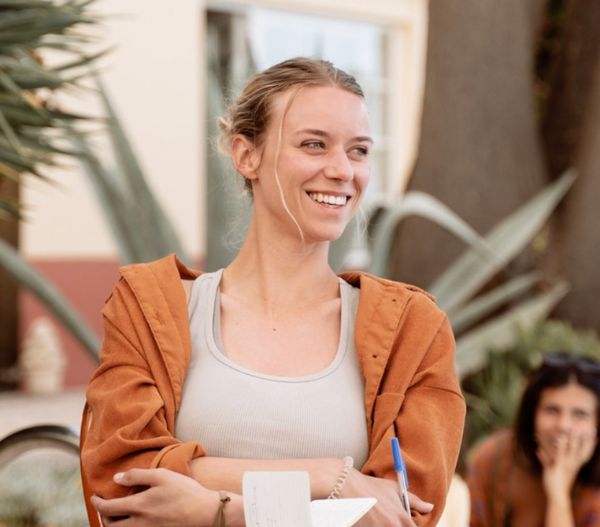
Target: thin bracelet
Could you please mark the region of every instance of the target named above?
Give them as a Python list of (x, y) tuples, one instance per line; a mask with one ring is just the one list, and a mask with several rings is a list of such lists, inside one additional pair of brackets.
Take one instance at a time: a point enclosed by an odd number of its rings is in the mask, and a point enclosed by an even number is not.
[(231, 502), (231, 498), (228, 496), (226, 491), (223, 490), (219, 491), (220, 501), (219, 508), (212, 527), (225, 527), (225, 514), (224, 510), (227, 503)]
[(344, 467), (337, 483), (330, 494), (327, 499), (336, 499), (341, 492), (347, 481), (354, 464), (354, 459), (350, 456), (348, 456), (343, 459)]

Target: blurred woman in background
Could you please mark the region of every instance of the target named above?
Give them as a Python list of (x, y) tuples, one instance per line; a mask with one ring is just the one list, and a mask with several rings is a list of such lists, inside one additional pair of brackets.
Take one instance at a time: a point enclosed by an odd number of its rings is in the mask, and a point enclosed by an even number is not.
[(598, 429), (600, 421), (600, 364), (592, 358), (574, 356), (563, 353), (544, 354), (542, 365), (531, 374), (521, 401), (514, 430), (497, 432), (480, 444), (471, 457), (468, 466), (467, 482), (471, 493), (471, 527), (600, 527), (600, 453)]

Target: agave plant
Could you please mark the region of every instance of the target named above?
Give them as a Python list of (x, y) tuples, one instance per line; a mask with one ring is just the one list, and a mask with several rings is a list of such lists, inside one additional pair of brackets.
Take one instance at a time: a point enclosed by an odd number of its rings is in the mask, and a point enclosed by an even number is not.
[[(351, 242), (343, 240), (334, 248), (332, 261), (339, 265), (345, 260), (349, 251), (361, 248), (369, 254), (368, 272), (387, 278), (393, 236), (399, 222), (411, 215), (419, 215), (428, 218), (453, 233), (468, 245), (468, 249), (426, 289), (436, 297), (438, 306), (447, 312), (457, 338), (457, 368), (460, 378), (481, 368), (486, 364), (490, 347), (507, 348), (515, 343), (517, 326), (527, 327), (544, 318), (568, 291), (568, 285), (560, 280), (544, 291), (534, 291), (541, 281), (541, 276), (535, 272), (519, 276), (482, 294), (477, 295), (491, 279), (529, 244), (538, 233), (575, 179), (575, 171), (568, 171), (558, 180), (546, 188), (493, 229), (487, 236), (482, 237), (459, 217), (431, 195), (409, 190), (400, 202), (392, 206), (379, 204), (373, 205), (367, 210), (367, 227), (362, 233), (355, 225), (350, 234)], [(525, 301), (514, 302), (528, 292)], [(497, 316), (492, 316), (504, 307)]]
[[(94, 61), (105, 52), (87, 56), (83, 51), (94, 36), (83, 30), (101, 22), (99, 17), (88, 12), (92, 0), (67, 0), (61, 3), (51, 0), (0, 0), (0, 110), (0, 185), (9, 178), (18, 181), (24, 172), (43, 178), (43, 166), (55, 164), (56, 154), (74, 155), (81, 163), (99, 200), (120, 251), (122, 263), (150, 261), (175, 251), (183, 261), (187, 259), (171, 224), (148, 185), (124, 131), (106, 93), (98, 81), (98, 92), (104, 105), (107, 126), (114, 154), (110, 169), (97, 155), (89, 137), (80, 131), (76, 125), (86, 118), (55, 108), (52, 103), (54, 93), (77, 87), (81, 78), (91, 74)], [(97, 357), (99, 346), (98, 338), (64, 297), (46, 280), (24, 261), (13, 247), (0, 239), (0, 266), (24, 288), (28, 289), (58, 318), (93, 357)], [(49, 50), (68, 59), (60, 65), (48, 67), (41, 58), (43, 50)], [(0, 213), (19, 216), (19, 204), (0, 198)]]
[[(61, 146), (64, 124), (82, 120), (82, 116), (64, 111), (56, 104), (56, 93), (77, 87), (89, 64), (96, 60), (103, 52), (85, 55), (86, 44), (96, 40), (90, 29), (100, 22), (100, 18), (89, 11), (90, 0), (0, 0), (0, 220), (21, 217), (21, 208), (17, 200), (8, 197), (9, 190), (20, 183), (24, 174), (44, 178), (44, 167), (57, 163), (58, 154), (73, 154)], [(76, 313), (71, 309), (58, 292), (21, 259), (14, 248), (3, 241), (0, 245), (0, 263), (17, 282), (30, 288), (43, 302), (60, 304), (56, 311), (87, 349), (98, 349), (97, 339)], [(45, 62), (50, 53), (56, 62), (52, 66)]]
[(119, 249), (121, 262), (125, 264), (152, 261), (175, 252), (181, 260), (188, 263), (188, 258), (173, 226), (148, 184), (128, 137), (100, 80), (96, 77), (99, 96), (102, 102), (108, 128), (108, 134), (112, 148), (112, 158), (98, 155), (88, 135), (68, 125), (68, 136), (78, 154), (78, 159), (95, 193)]
[(0, 239), (0, 265), (18, 284), (32, 292), (65, 326), (87, 351), (94, 357), (99, 353), (100, 343), (94, 332), (62, 294), (22, 258), (16, 249), (4, 241)]
[[(23, 173), (43, 177), (43, 166), (56, 163), (56, 154), (72, 153), (58, 146), (64, 125), (83, 118), (79, 115), (63, 111), (54, 104), (54, 92), (78, 86), (78, 81), (86, 73), (86, 67), (105, 52), (85, 55), (85, 45), (94, 39), (92, 33), (83, 31), (98, 23), (100, 19), (89, 12), (90, 0), (70, 0), (60, 3), (50, 0), (0, 0), (0, 142), (0, 186), (8, 179), (19, 181)], [(19, 216), (19, 204), (0, 196), (0, 214), (14, 216)], [(55, 66), (47, 66), (42, 58), (49, 49), (56, 56), (64, 57), (63, 62)]]
[[(98, 92), (103, 102), (114, 159), (100, 158), (87, 135), (66, 123), (65, 129), (81, 164), (95, 192), (120, 251), (122, 263), (147, 262), (174, 252), (184, 261), (188, 261), (185, 252), (172, 225), (149, 186), (120, 121), (111, 104), (108, 96), (98, 80)], [(20, 257), (16, 250), (0, 240), (0, 265), (22, 286), (30, 290), (67, 328), (91, 355), (96, 358), (100, 348), (98, 338), (63, 296)]]
[[(428, 288), (436, 297), (441, 308), (447, 311), (454, 330), (457, 334), (457, 369), (460, 377), (478, 369), (486, 363), (489, 347), (507, 348), (513, 345), (516, 339), (516, 327), (525, 328), (546, 317), (569, 290), (568, 283), (559, 280), (544, 290), (535, 291), (534, 286), (539, 285), (542, 277), (535, 273), (517, 277), (481, 295), (475, 296), (504, 265), (524, 250), (542, 228), (575, 179), (575, 172), (571, 170), (546, 188), (493, 229), (485, 238), (488, 245), (500, 257), (495, 259), (483, 258), (480, 253), (469, 249)], [(483, 323), (481, 321), (499, 309), (513, 303), (525, 293), (529, 293), (526, 299), (507, 309)]]

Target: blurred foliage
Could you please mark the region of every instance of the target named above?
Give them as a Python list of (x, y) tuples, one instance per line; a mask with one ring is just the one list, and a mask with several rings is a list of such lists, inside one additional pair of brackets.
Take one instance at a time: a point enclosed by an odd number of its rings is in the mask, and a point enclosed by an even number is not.
[[(97, 40), (89, 29), (100, 22), (100, 17), (89, 12), (89, 7), (93, 0), (69, 0), (62, 2), (51, 0), (0, 0), (0, 133), (0, 191), (9, 179), (20, 181), (22, 174), (27, 173), (43, 178), (43, 167), (57, 164), (56, 154), (73, 155), (71, 151), (60, 146), (66, 124), (85, 119), (83, 116), (61, 110), (54, 97), (58, 90), (68, 90), (78, 87), (80, 79), (86, 74), (88, 66), (105, 52), (89, 55), (84, 52), (86, 45)], [(18, 203), (0, 194), (0, 217), (20, 217), (20, 207)], [(50, 66), (45, 63), (45, 59), (50, 53), (58, 61), (56, 65)]]
[(45, 305), (56, 318), (61, 321), (74, 338), (96, 359), (100, 348), (100, 342), (91, 328), (62, 294), (35, 269), (27, 263), (14, 247), (0, 239), (0, 265), (12, 280), (16, 281), (19, 285), (29, 290), (41, 303)]
[(359, 228), (356, 221), (350, 225), (343, 237), (331, 245), (330, 260), (334, 269), (340, 269), (359, 253), (367, 271), (377, 276), (388, 278), (391, 249), (396, 230), (400, 222), (413, 214), (425, 217), (451, 232), (467, 244), (466, 250), (426, 289), (435, 296), (437, 305), (447, 313), (457, 338), (456, 364), (459, 378), (483, 368), (488, 360), (488, 350), (492, 344), (508, 347), (514, 344), (516, 337), (514, 328), (519, 324), (527, 326), (545, 318), (569, 289), (564, 281), (557, 280), (550, 283), (539, 273), (534, 271), (504, 280), (497, 279), (512, 260), (526, 248), (538, 240), (555, 208), (571, 187), (576, 177), (575, 171), (569, 170), (494, 227), (485, 237), (481, 236), (452, 211), (432, 196), (418, 191), (407, 192), (400, 201), (390, 204), (367, 205), (366, 228)]
[[(99, 155), (88, 134), (79, 131), (69, 124), (65, 124), (64, 130), (73, 147), (94, 191), (119, 250), (121, 262), (125, 264), (148, 262), (175, 253), (187, 264), (188, 259), (174, 228), (148, 184), (128, 137), (105, 91), (98, 80), (98, 93), (102, 101), (108, 127), (107, 132), (111, 147), (109, 154)], [(17, 250), (0, 239), (0, 264), (15, 281), (32, 292), (65, 326), (91, 356), (96, 360), (100, 349), (99, 340), (91, 329), (63, 296), (20, 256)]]
[(68, 125), (68, 136), (78, 154), (78, 159), (90, 183), (119, 250), (121, 263), (125, 264), (149, 262), (174, 253), (185, 263), (189, 265), (189, 260), (172, 223), (149, 185), (131, 142), (111, 101), (99, 78), (95, 78), (107, 126), (107, 135), (110, 142), (110, 150), (101, 154), (88, 135)]
[(38, 451), (29, 453), (6, 465), (0, 472), (0, 526), (13, 527), (89, 527), (83, 496), (79, 464), (76, 456), (62, 456), (47, 449), (41, 449)]
[[(0, 188), (9, 178), (18, 181), (25, 172), (44, 179), (43, 167), (57, 164), (57, 154), (76, 157), (84, 169), (111, 230), (124, 264), (151, 261), (175, 252), (187, 264), (187, 258), (173, 227), (148, 184), (128, 138), (106, 93), (97, 78), (98, 92), (106, 117), (93, 119), (97, 123), (106, 122), (111, 148), (109, 154), (99, 155), (90, 132), (83, 133), (77, 125), (92, 119), (60, 110), (55, 103), (59, 95), (80, 86), (80, 79), (92, 76), (94, 62), (105, 52), (88, 55), (84, 52), (95, 39), (94, 34), (86, 30), (102, 21), (88, 10), (94, 0), (0, 0), (0, 131)], [(30, 290), (64, 325), (93, 357), (97, 358), (100, 346), (97, 337), (66, 299), (28, 264), (11, 245), (0, 240), (0, 266), (23, 287)], [(20, 204), (0, 197), (0, 215), (20, 217)], [(64, 61), (56, 66), (47, 66), (42, 58), (49, 51), (54, 59), (62, 57)]]
[(543, 353), (560, 351), (576, 355), (590, 356), (600, 361), (600, 339), (594, 331), (574, 329), (569, 323), (556, 320), (545, 320), (537, 323), (528, 329), (516, 328), (516, 342), (511, 348), (490, 348), (488, 364), (480, 370), (464, 378), (462, 384), (468, 410), (465, 431), (465, 444), (467, 449), (494, 431), (503, 428), (512, 426), (529, 373), (540, 365)]

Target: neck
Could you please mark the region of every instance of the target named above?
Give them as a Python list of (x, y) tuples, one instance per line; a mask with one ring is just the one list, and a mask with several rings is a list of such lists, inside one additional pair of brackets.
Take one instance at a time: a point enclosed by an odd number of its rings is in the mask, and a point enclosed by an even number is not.
[(324, 301), (339, 297), (339, 289), (337, 277), (328, 264), (328, 243), (305, 245), (300, 242), (289, 242), (265, 243), (255, 237), (251, 231), (237, 257), (224, 271), (221, 286), (222, 293), (231, 295), (253, 304), (254, 308), (263, 309), (270, 314), (293, 311), (317, 301)]

